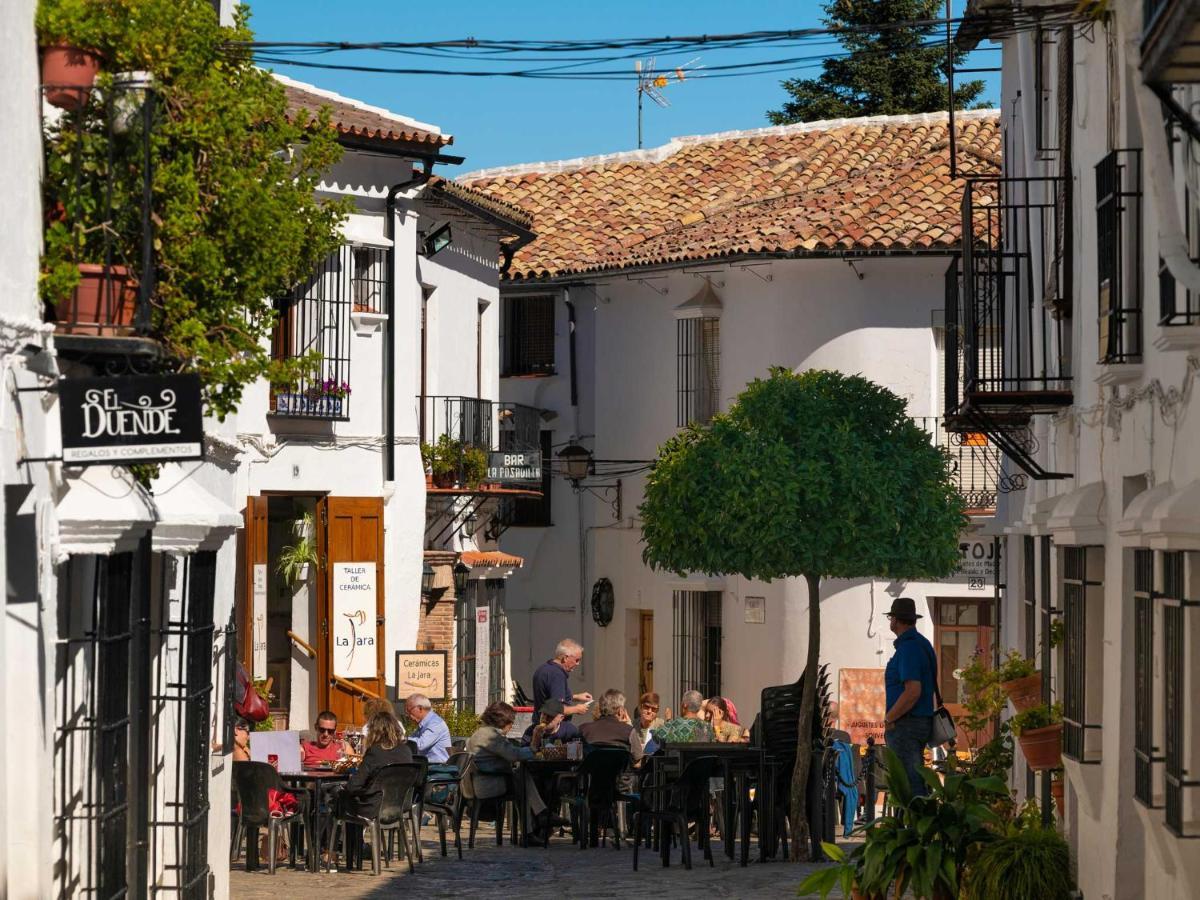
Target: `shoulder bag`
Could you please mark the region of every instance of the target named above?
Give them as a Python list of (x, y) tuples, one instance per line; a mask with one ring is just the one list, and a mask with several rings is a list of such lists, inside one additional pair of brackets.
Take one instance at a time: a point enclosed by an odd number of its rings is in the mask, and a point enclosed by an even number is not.
[(935, 704), (935, 708), (932, 719), (931, 735), (927, 747), (935, 748), (954, 741), (957, 734), (956, 726), (950, 713), (944, 706), (938, 685), (936, 656), (930, 648), (930, 657), (932, 668)]

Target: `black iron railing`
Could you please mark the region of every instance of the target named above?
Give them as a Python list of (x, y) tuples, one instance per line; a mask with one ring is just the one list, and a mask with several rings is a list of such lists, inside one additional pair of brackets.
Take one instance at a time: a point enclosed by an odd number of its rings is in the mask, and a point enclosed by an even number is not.
[[(947, 299), (947, 326), (957, 329), (957, 353), (947, 355), (947, 398), (962, 396), (962, 405), (999, 410), (1020, 407), (1034, 413), (1057, 409), (1071, 402), (1071, 376), (1066, 340), (1068, 330), (1059, 323), (1071, 310), (1069, 243), (1062, 237), (1060, 177), (970, 180), (965, 184), (962, 208), (964, 239), (961, 260), (961, 280)], [(953, 265), (947, 275), (947, 285), (954, 279)]]
[(1189, 692), (1189, 665), (1196, 650), (1188, 636), (1195, 631), (1195, 623), (1189, 623), (1188, 616), (1196, 614), (1200, 601), (1187, 596), (1187, 568), (1196, 569), (1195, 555), (1182, 551), (1162, 553), (1163, 655), (1163, 697), (1165, 777), (1165, 819), (1167, 828), (1179, 837), (1200, 837), (1194, 802), (1189, 803), (1188, 792), (1200, 788), (1200, 779), (1196, 778), (1195, 742), (1191, 736), (1193, 708)]
[(553, 295), (507, 296), (503, 301), (501, 375), (506, 376), (532, 376), (551, 375), (555, 373), (555, 299)]
[(521, 404), (460, 396), (426, 396), (417, 398), (421, 442), (433, 445), (443, 435), (467, 445), (487, 450), (502, 450), (516, 452), (532, 452), (540, 449), (542, 416), (539, 409)]
[[(1158, 259), (1159, 289), (1159, 324), (1163, 326), (1200, 325), (1200, 295), (1178, 285), (1163, 258)], [(1200, 264), (1200, 215), (1195, 194), (1188, 186), (1184, 190), (1183, 218), (1187, 244), (1192, 262)]]
[(273, 357), (282, 360), (309, 360), (313, 367), (308, 374), (289, 384), (272, 385), (271, 412), (277, 416), (348, 421), (352, 391), (350, 347), (352, 334), (351, 317), (352, 312), (386, 312), (386, 281), (390, 278), (389, 249), (344, 245), (320, 263), (312, 276), (275, 303), (278, 320), (273, 337)]
[(1164, 759), (1155, 733), (1153, 663), (1155, 656), (1154, 611), (1154, 551), (1147, 549), (1135, 549), (1134, 554), (1134, 746), (1135, 751), (1134, 794), (1136, 800), (1148, 808), (1161, 807), (1161, 800), (1156, 799), (1155, 767), (1161, 765)]
[(691, 423), (704, 424), (709, 422), (718, 410), (720, 394), (720, 319), (716, 317), (680, 318), (677, 323), (677, 426), (684, 427)]
[(150, 302), (155, 290), (156, 268), (152, 183), (154, 177), (151, 150), (157, 114), (156, 95), (146, 81), (117, 79), (107, 88), (65, 88), (60, 85), (42, 85), (43, 114), (45, 246), (43, 271), (50, 298), (45, 312), (46, 320), (55, 324), (60, 349), (97, 348), (96, 337), (111, 340), (149, 335), (151, 330)]
[(946, 430), (941, 419), (937, 417), (921, 417), (916, 420), (929, 434), (932, 442), (949, 454), (953, 467), (955, 484), (972, 514), (990, 514), (995, 512), (998, 492), (1015, 489), (1022, 483), (1004, 476), (1001, 470), (1001, 450), (986, 434), (978, 432), (955, 432)]
[(1063, 619), (1065, 642), (1063, 682), (1063, 755), (1080, 763), (1095, 763), (1100, 761), (1098, 741), (1089, 739), (1089, 733), (1100, 731), (1100, 724), (1089, 721), (1088, 685), (1089, 681), (1089, 661), (1092, 666), (1092, 680), (1097, 680), (1094, 659), (1089, 660), (1089, 627), (1095, 644), (1094, 633), (1103, 628), (1103, 622), (1089, 622), (1089, 612), (1103, 610), (1102, 583), (1098, 580), (1103, 564), (1103, 548), (1070, 545), (1063, 548)]
[(1097, 272), (1099, 332), (1099, 360), (1106, 364), (1132, 363), (1141, 361), (1143, 348), (1142, 255), (1142, 188), (1141, 149), (1112, 150), (1096, 165)]

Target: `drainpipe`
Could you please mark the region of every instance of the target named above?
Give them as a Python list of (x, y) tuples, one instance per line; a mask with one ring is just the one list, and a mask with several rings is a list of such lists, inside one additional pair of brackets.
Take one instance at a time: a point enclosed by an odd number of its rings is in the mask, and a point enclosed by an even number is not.
[[(574, 436), (576, 440), (581, 432), (578, 397), (576, 357), (576, 309), (570, 295), (570, 287), (563, 287), (564, 301), (567, 307), (569, 331), (568, 339), (569, 353), (570, 402), (572, 407)], [(578, 615), (579, 619), (578, 631), (580, 643), (584, 640), (584, 614), (587, 586), (586, 562), (587, 558), (587, 532), (583, 522), (584, 508), (583, 491), (576, 489), (578, 535), (579, 575)]]
[(386, 397), (384, 413), (385, 447), (385, 482), (395, 482), (395, 371), (396, 273), (397, 260), (395, 219), (397, 198), (400, 192), (415, 185), (426, 183), (430, 177), (435, 159), (431, 157), (421, 157), (422, 171), (416, 171), (407, 179), (394, 185), (389, 189), (386, 200), (386, 221), (387, 235), (392, 241), (389, 257), (387, 289), (388, 316), (386, 324), (384, 393)]

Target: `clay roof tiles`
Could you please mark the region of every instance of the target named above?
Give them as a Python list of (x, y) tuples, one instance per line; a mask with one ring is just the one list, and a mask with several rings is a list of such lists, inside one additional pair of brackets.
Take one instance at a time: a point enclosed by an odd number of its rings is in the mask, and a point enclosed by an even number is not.
[[(458, 180), (486, 195), (522, 209), (531, 216), (537, 239), (516, 253), (509, 278), (527, 280), (735, 256), (865, 252), (949, 251), (959, 244), (962, 182), (950, 180), (948, 117), (943, 114), (841, 120), (680, 139), (650, 150), (473, 173)], [(992, 167), (999, 174), (1000, 136), (998, 115), (991, 110), (956, 115), (958, 152), (969, 154), (971, 171)]]

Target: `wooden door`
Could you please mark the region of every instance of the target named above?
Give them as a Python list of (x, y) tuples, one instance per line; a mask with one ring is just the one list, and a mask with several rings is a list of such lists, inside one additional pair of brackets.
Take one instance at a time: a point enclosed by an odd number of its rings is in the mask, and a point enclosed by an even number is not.
[(653, 667), (653, 611), (642, 611), (640, 615), (639, 644), (639, 694), (643, 694), (654, 690)]
[(323, 708), (334, 712), (342, 724), (363, 724), (363, 703), (373, 696), (385, 697), (384, 660), (385, 570), (382, 498), (353, 498), (328, 496), (318, 501), (318, 537), (322, 571), (318, 601), (319, 639), (318, 672)]
[(934, 644), (938, 660), (938, 683), (945, 705), (959, 725), (957, 740), (959, 749), (977, 748), (991, 739), (993, 730), (990, 725), (981, 731), (968, 733), (961, 725), (962, 718), (966, 715), (964, 687), (954, 676), (954, 672), (969, 665), (974, 655), (979, 653), (990, 667), (993, 657), (992, 600), (955, 599), (934, 600)]
[(243, 544), (244, 586), (239, 622), (239, 637), (242, 662), (253, 679), (265, 679), (265, 643), (259, 649), (260, 672), (255, 670), (255, 643), (265, 642), (267, 591), (268, 539), (268, 498), (264, 496), (247, 496), (244, 514)]

